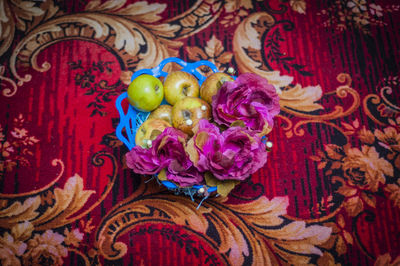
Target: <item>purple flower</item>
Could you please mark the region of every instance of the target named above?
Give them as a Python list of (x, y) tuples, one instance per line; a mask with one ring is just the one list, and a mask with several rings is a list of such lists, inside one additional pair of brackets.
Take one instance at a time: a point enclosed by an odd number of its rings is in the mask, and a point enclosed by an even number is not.
[(203, 183), (204, 179), (203, 175), (192, 165), (192, 166), (187, 169), (182, 169), (179, 171), (175, 171), (169, 167), (166, 171), (166, 174), (167, 180), (173, 181), (179, 184), (179, 186), (184, 187), (189, 187), (195, 185), (199, 185)]
[(234, 122), (238, 120), (243, 121), (246, 127), (251, 130), (256, 132), (261, 136), (269, 133), (273, 126), (273, 117), (280, 113), (279, 97), (274, 86), (268, 83), (268, 81), (256, 74), (250, 73), (241, 74), (234, 82), (225, 82), (217, 93), (213, 98), (212, 106), (214, 119), (217, 123), (229, 126)]
[(220, 134), (218, 127), (205, 120), (200, 120), (195, 130), (195, 134), (188, 142), (186, 148), (193, 163), (201, 171), (210, 171), (217, 178), (221, 180), (244, 180), (263, 166), (267, 160), (267, 154), (265, 144), (261, 142), (261, 138), (256, 133), (241, 127), (231, 127)]
[(193, 165), (189, 158), (189, 157), (185, 150), (187, 135), (181, 131), (171, 127), (164, 130), (153, 142), (151, 148), (145, 149), (139, 146), (135, 146), (126, 156), (127, 165), (135, 172), (139, 174), (154, 174), (159, 173), (162, 169), (166, 168), (166, 174), (167, 180), (173, 181), (177, 183), (181, 186), (189, 186), (203, 182), (203, 177)]
[(161, 169), (165, 167), (167, 162), (166, 161), (162, 162), (157, 156), (154, 149), (150, 148), (151, 149), (146, 149), (141, 147), (137, 144), (131, 151), (126, 154), (126, 163), (129, 168), (133, 169), (134, 172), (140, 174), (150, 175), (158, 173)]
[(188, 142), (186, 148), (192, 162), (194, 162), (195, 166), (202, 172), (209, 170), (208, 158), (203, 151), (207, 151), (212, 150), (215, 145), (215, 148), (222, 146), (223, 139), (220, 132), (218, 127), (212, 124), (207, 120), (201, 119), (193, 130), (195, 134)]

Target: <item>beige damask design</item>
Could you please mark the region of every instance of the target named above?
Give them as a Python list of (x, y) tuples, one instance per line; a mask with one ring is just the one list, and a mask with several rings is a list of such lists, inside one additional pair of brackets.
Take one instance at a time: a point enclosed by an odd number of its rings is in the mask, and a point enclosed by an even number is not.
[(293, 10), (301, 14), (305, 14), (306, 12), (306, 1), (304, 0), (290, 0), (290, 6), (292, 9)]
[[(322, 123), (335, 128), (340, 131), (343, 131), (340, 127), (329, 121), (350, 115), (355, 110), (360, 106), (360, 95), (351, 87), (352, 79), (348, 74), (342, 73), (337, 76), (337, 81), (343, 84), (338, 86), (335, 91), (325, 93), (325, 97), (333, 95), (343, 99), (351, 97), (351, 105), (345, 109), (339, 105), (334, 106), (333, 111), (326, 113), (324, 108), (319, 102), (323, 95), (320, 85), (303, 87), (299, 84), (292, 85), (293, 77), (280, 75), (280, 71), (273, 71), (269, 69), (262, 57), (262, 36), (268, 33), (275, 24), (275, 20), (272, 16), (265, 12), (258, 12), (252, 14), (241, 23), (236, 29), (233, 42), (233, 48), (235, 59), (241, 72), (253, 72), (265, 77), (268, 81), (274, 85), (280, 97), (281, 110), (287, 113), (303, 119), (293, 124), (293, 122), (284, 115), (279, 116), (283, 121), (285, 125), (282, 127), (287, 131), (285, 135), (289, 138), (295, 135), (300, 136), (304, 136), (304, 131), (301, 127), (309, 123)], [(314, 113), (318, 110), (318, 114)]]
[(28, 130), (25, 126), (25, 119), (22, 114), (20, 114), (13, 119), (13, 125), (12, 129), (8, 135), (0, 123), (0, 178), (2, 178), (5, 172), (10, 172), (14, 170), (17, 165), (22, 167), (26, 167), (31, 166), (30, 160), (33, 155), (32, 148), (40, 141), (34, 136), (29, 134)]
[[(125, 256), (128, 247), (122, 242), (117, 242), (117, 238), (143, 223), (154, 221), (167, 224), (176, 224), (182, 226), (184, 230), (189, 230), (205, 238), (211, 247), (216, 247), (216, 251), (231, 265), (242, 265), (246, 256), (252, 253), (253, 265), (276, 265), (283, 262), (291, 264), (307, 264), (313, 256), (323, 255), (317, 246), (325, 242), (329, 237), (331, 232), (330, 228), (317, 225), (309, 225), (303, 221), (294, 221), (284, 217), (289, 203), (287, 197), (277, 197), (270, 200), (262, 196), (248, 203), (236, 204), (225, 203), (226, 198), (215, 198), (205, 201), (197, 211), (198, 203), (192, 202), (190, 198), (172, 195), (168, 193), (158, 193), (157, 184), (146, 184), (142, 181), (140, 186), (136, 192), (107, 214), (97, 231), (96, 240), (96, 246), (100, 255), (110, 260), (115, 260)], [(216, 229), (220, 239), (219, 243), (211, 236), (205, 234), (211, 225)]]
[(399, 177), (394, 174), (396, 169), (400, 170), (400, 154), (399, 143), (400, 135), (399, 130), (392, 126), (387, 127), (382, 130), (376, 129), (373, 131), (366, 129), (365, 127), (359, 128), (358, 122), (354, 121), (352, 125), (346, 123), (344, 127), (348, 130), (345, 134), (356, 136), (363, 144), (360, 149), (353, 147), (348, 144), (342, 147), (334, 144), (324, 144), (324, 151), (318, 151), (318, 156), (310, 156), (311, 159), (317, 162), (318, 169), (323, 169), (326, 175), (331, 177), (332, 182), (341, 184), (337, 192), (345, 197), (344, 206), (347, 212), (351, 216), (357, 216), (367, 206), (374, 208), (376, 207), (376, 193), (382, 186), (384, 191), (389, 192), (389, 198), (393, 201), (394, 205), (399, 206)]
[(49, 206), (44, 212), (39, 214), (38, 209), (41, 203), (40, 196), (36, 195), (28, 198), (23, 201), (15, 201), (10, 205), (0, 211), (0, 220), (3, 228), (11, 228), (16, 224), (21, 222), (28, 221), (38, 230), (43, 230), (60, 226), (70, 222), (66, 219), (80, 210), (85, 204), (90, 196), (95, 191), (87, 191), (83, 190), (83, 180), (79, 175), (75, 175), (67, 180), (64, 186), (64, 189), (56, 188), (54, 190), (54, 195), (55, 197), (53, 206)]
[[(276, 23), (275, 18), (265, 12), (245, 13), (253, 7), (251, 1), (196, 1), (190, 9), (176, 17), (168, 20), (161, 20), (160, 14), (169, 7), (165, 4), (154, 4), (144, 1), (128, 4), (124, 1), (90, 1), (82, 13), (64, 14), (51, 0), (35, 4), (30, 1), (15, 0), (1, 2), (0, 33), (0, 55), (8, 50), (16, 30), (27, 33), (12, 52), (8, 68), (16, 80), (5, 77), (5, 67), (0, 67), (0, 79), (11, 84), (11, 89), (3, 90), (3, 96), (14, 96), (18, 87), (31, 80), (31, 75), (20, 75), (19, 68), (28, 66), (40, 72), (48, 71), (51, 66), (47, 61), (40, 66), (36, 62), (41, 51), (58, 42), (71, 39), (94, 42), (111, 50), (119, 60), (121, 71), (133, 71), (139, 68), (152, 68), (164, 58), (177, 55), (183, 39), (198, 33), (212, 23), (224, 12), (228, 15), (237, 14), (244, 19), (227, 26), (236, 26), (233, 41), (233, 53), (223, 49), (222, 41), (213, 35), (203, 48), (187, 46), (186, 51), (191, 60), (205, 59), (212, 60), (224, 70), (234, 59), (240, 72), (253, 72), (265, 77), (274, 85), (280, 96), (283, 113), (280, 117), (284, 123), (283, 127), (288, 138), (305, 135), (302, 126), (309, 123), (322, 123), (336, 128), (347, 137), (359, 131), (345, 132), (331, 121), (347, 116), (360, 106), (360, 96), (351, 86), (352, 81), (349, 75), (342, 73), (337, 78), (341, 85), (333, 91), (328, 91), (325, 96), (350, 100), (352, 104), (346, 109), (336, 105), (332, 111), (326, 111), (320, 100), (324, 96), (320, 85), (304, 87), (300, 84), (292, 84), (293, 78), (268, 68), (262, 58), (262, 36), (268, 33)], [(196, 210), (197, 204), (186, 198), (164, 193), (156, 193), (143, 182), (139, 190), (121, 203), (126, 204), (108, 212), (100, 226), (82, 219), (79, 224), (82, 231), (89, 234), (96, 228), (96, 249), (88, 253), (91, 258), (99, 256), (112, 260), (123, 257), (127, 250), (126, 244), (116, 241), (118, 237), (145, 221), (144, 217), (163, 217), (163, 221), (177, 224), (199, 236), (205, 236), (207, 242), (226, 261), (239, 265), (244, 261), (244, 255), (252, 253), (254, 265), (273, 265), (285, 262), (290, 264), (307, 263), (320, 256), (318, 263), (335, 263), (332, 252), (344, 252), (344, 246), (353, 242), (351, 234), (344, 229), (344, 219), (339, 216), (335, 221), (328, 222), (342, 207), (337, 208), (333, 213), (318, 220), (303, 221), (287, 215), (286, 210), (289, 203), (287, 199), (278, 197), (270, 200), (262, 196), (251, 202), (234, 205), (224, 202), (222, 198), (205, 201), (200, 209)], [(89, 258), (77, 249), (82, 241), (82, 232), (76, 228), (68, 229), (63, 227), (85, 216), (100, 204), (109, 193), (116, 177), (116, 159), (112, 154), (98, 153), (92, 162), (98, 166), (103, 165), (99, 157), (106, 156), (113, 161), (114, 171), (104, 191), (95, 203), (85, 208), (86, 202), (95, 196), (93, 190), (84, 190), (81, 177), (76, 175), (68, 179), (63, 189), (55, 188), (55, 180), (43, 189), (20, 195), (1, 195), (0, 221), (7, 230), (0, 238), (0, 248), (6, 256), (0, 255), (1, 263), (38, 262), (42, 258), (62, 263), (67, 251), (75, 252), (89, 265)], [(338, 167), (349, 172), (342, 184), (352, 187), (351, 193), (347, 191), (343, 203), (349, 215), (356, 215), (360, 210), (360, 203), (372, 206), (374, 201), (365, 189), (356, 184), (355, 169), (359, 166), (368, 167), (360, 164), (363, 159), (378, 159), (375, 171), (388, 177), (392, 173), (383, 160), (373, 149), (363, 150), (349, 148), (340, 155)], [(395, 204), (399, 204), (400, 193), (396, 183), (385, 185), (385, 191), (390, 192)], [(219, 243), (205, 233), (212, 223), (223, 241)], [(305, 12), (305, 1), (290, 1), (289, 5), (299, 13)], [(383, 143), (393, 140), (393, 136), (382, 136), (391, 132), (369, 132)], [(371, 189), (384, 184), (381, 174), (370, 179)], [(364, 109), (368, 108), (369, 100), (375, 103), (383, 97), (372, 95), (364, 99)], [(50, 206), (44, 198), (45, 193), (54, 194), (54, 204)], [(301, 120), (294, 123), (285, 115), (290, 114)], [(323, 160), (321, 154), (315, 161), (320, 164)], [(45, 206), (44, 210), (38, 206), (43, 202)], [(115, 230), (111, 230), (107, 225), (114, 225)], [(4, 147), (6, 153), (10, 147)], [(54, 249), (46, 250), (51, 245)], [(280, 259), (272, 254), (278, 254)], [(145, 53), (141, 48), (146, 47)]]
[[(221, 72), (225, 72), (230, 65), (233, 54), (230, 52), (225, 50), (221, 41), (214, 35), (206, 42), (206, 45), (203, 49), (199, 47), (195, 46), (186, 46), (185, 49), (187, 52), (190, 60), (195, 61), (203, 60), (207, 60), (215, 64)], [(205, 75), (208, 73), (202, 69)]]
[[(76, 175), (68, 179), (63, 189), (54, 188), (55, 200), (53, 206), (48, 206), (46, 210), (42, 213), (38, 210), (41, 202), (39, 194), (28, 198), (23, 201), (14, 201), (12, 204), (1, 209), (0, 214), (1, 223), (3, 228), (10, 228), (10, 233), (6, 231), (0, 239), (0, 262), (4, 265), (37, 265), (45, 263), (50, 263), (56, 265), (63, 265), (63, 257), (67, 257), (68, 251), (67, 246), (79, 246), (79, 242), (83, 239), (83, 234), (77, 229), (70, 231), (66, 228), (63, 235), (46, 228), (55, 228), (65, 224), (65, 218), (70, 216), (79, 211), (85, 204), (90, 196), (95, 191), (88, 191), (83, 189), (83, 181), (80, 176)], [(42, 231), (45, 230), (43, 234), (37, 233), (33, 234), (34, 231)]]
[(399, 12), (400, 6), (395, 4), (382, 6), (376, 3), (370, 3), (365, 0), (337, 0), (331, 2), (328, 8), (324, 9), (317, 13), (317, 15), (323, 17), (322, 26), (334, 29), (339, 32), (355, 28), (366, 34), (370, 34), (370, 26), (378, 26), (382, 27), (388, 25), (383, 19), (388, 13)]
[(268, 79), (268, 81), (274, 85), (280, 97), (280, 103), (282, 108), (291, 108), (308, 112), (323, 109), (323, 107), (316, 102), (322, 97), (322, 91), (320, 86), (309, 86), (304, 88), (298, 83), (294, 87), (290, 85), (294, 77), (280, 75), (280, 71), (273, 71), (266, 66), (262, 58), (262, 35), (269, 31), (275, 25), (275, 20), (272, 16), (265, 12), (258, 12), (252, 14), (244, 20), (236, 29), (233, 41), (233, 50), (240, 72), (252, 72), (260, 75)]
[[(50, 262), (56, 265), (63, 265), (63, 257), (67, 256), (68, 251), (78, 254), (89, 266), (89, 261), (86, 255), (81, 252), (77, 249), (83, 239), (83, 235), (78, 228), (70, 230), (65, 228), (62, 235), (54, 231), (54, 230), (79, 219), (85, 216), (100, 204), (109, 193), (115, 181), (117, 171), (115, 158), (111, 155), (104, 152), (98, 152), (93, 158), (94, 165), (101, 167), (104, 163), (103, 157), (107, 157), (112, 160), (114, 172), (110, 175), (111, 179), (101, 196), (91, 206), (86, 206), (89, 199), (96, 191), (90, 190), (85, 190), (83, 186), (83, 179), (77, 174), (67, 179), (63, 189), (54, 186), (63, 174), (65, 168), (61, 160), (53, 160), (53, 166), (61, 165), (61, 169), (60, 173), (51, 183), (40, 189), (24, 193), (16, 194), (0, 194), (1, 207), (0, 212), (0, 223), (3, 229), (8, 229), (0, 239), (0, 250), (4, 251), (0, 257), (0, 262), (4, 265), (36, 265), (40, 262)], [(91, 233), (94, 228), (91, 224), (91, 219), (86, 223), (81, 219), (80, 226), (84, 233)], [(43, 202), (42, 197), (50, 192), (53, 196), (52, 200)], [(1, 256), (5, 254), (9, 254), (9, 256)], [(43, 233), (33, 233), (38, 231)]]
[(17, 0), (12, 0), (8, 1), (0, 1), (0, 8), (1, 11), (0, 16), (0, 56), (4, 54), (10, 46), (13, 40), (16, 29), (24, 32), (30, 30), (39, 24), (39, 23), (48, 19), (55, 15), (58, 11), (58, 7), (56, 7), (52, 1), (43, 1), (40, 6), (35, 6), (35, 3), (31, 1)]
[(379, 125), (391, 125), (396, 127), (400, 127), (400, 107), (391, 99), (389, 97), (393, 96), (393, 91), (399, 88), (398, 76), (391, 76), (384, 79), (377, 85), (376, 90), (380, 93), (374, 94), (370, 94), (365, 97), (363, 101), (363, 110), (368, 116), (372, 120)]
[[(52, 8), (50, 13), (51, 19), (47, 16), (45, 22), (34, 28), (21, 40), (13, 51), (10, 60), (10, 70), (20, 85), (31, 80), (31, 75), (20, 76), (17, 71), (16, 65), (31, 66), (36, 70), (42, 72), (49, 70), (51, 66), (48, 62), (44, 62), (40, 67), (37, 63), (37, 56), (44, 49), (50, 45), (68, 39), (75, 39), (93, 41), (114, 51), (115, 56), (119, 57), (123, 63), (120, 66), (122, 70), (141, 68), (149, 68), (159, 63), (164, 58), (177, 55), (177, 50), (182, 44), (176, 40), (195, 33), (213, 22), (220, 14), (222, 6), (218, 1), (199, 1), (189, 10), (172, 20), (165, 22), (159, 22), (160, 18), (159, 14), (165, 10), (167, 4), (150, 4), (144, 1), (126, 5), (126, 1), (107, 1), (103, 3), (99, 1), (92, 1), (87, 4), (84, 12), (71, 14), (56, 13), (57, 8)], [(40, 13), (36, 8), (30, 12)], [(139, 48), (142, 46), (146, 47), (145, 52)], [(1, 34), (5, 38), (5, 31)]]
[(375, 262), (374, 266), (395, 266), (400, 264), (400, 256), (395, 257), (397, 258), (392, 258), (390, 254), (389, 253), (385, 253), (385, 254), (379, 256)]
[[(4, 76), (5, 72), (5, 66), (0, 65), (0, 83), (2, 86), (2, 95), (8, 97), (10, 97), (14, 95), (17, 91), (17, 85), (14, 80), (11, 79)], [(9, 87), (10, 86), (12, 87)]]

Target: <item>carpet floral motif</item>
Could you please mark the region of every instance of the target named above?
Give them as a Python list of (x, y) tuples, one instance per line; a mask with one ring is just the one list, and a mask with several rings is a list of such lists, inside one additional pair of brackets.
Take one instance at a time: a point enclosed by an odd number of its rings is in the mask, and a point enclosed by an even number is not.
[[(142, 252), (151, 259), (166, 250), (145, 249), (160, 242), (174, 245), (175, 258), (165, 257), (165, 264), (185, 264), (178, 257), (194, 258), (199, 264), (224, 265), (340, 265), (346, 262), (374, 265), (398, 265), (400, 258), (396, 252), (397, 244), (383, 248), (371, 244), (373, 238), (380, 243), (390, 242), (390, 232), (383, 241), (363, 233), (377, 223), (386, 207), (394, 218), (400, 212), (400, 109), (397, 102), (399, 81), (395, 63), (383, 74), (367, 75), (365, 71), (374, 71), (360, 66), (360, 74), (345, 64), (343, 48), (342, 68), (332, 58), (332, 67), (323, 74), (316, 67), (312, 41), (307, 39), (309, 47), (301, 46), (298, 27), (307, 18), (321, 20), (315, 30), (332, 30), (336, 39), (331, 43), (347, 45), (347, 34), (354, 32), (354, 42), (368, 41), (376, 32), (392, 25), (391, 21), (400, 9), (398, 4), (360, 0), (337, 0), (317, 7), (305, 0), (257, 1), (187, 1), (179, 7), (174, 1), (70, 1), (42, 1), (12, 0), (0, 3), (0, 70), (2, 119), (0, 123), (0, 265), (62, 265), (66, 263), (88, 265), (146, 263), (146, 259), (133, 256)], [(261, 183), (246, 181), (236, 188), (228, 198), (217, 197), (207, 200), (197, 209), (199, 201), (172, 194), (156, 184), (132, 173), (126, 168), (124, 156), (127, 150), (114, 135), (118, 117), (113, 104), (117, 96), (126, 89), (131, 74), (138, 69), (154, 67), (166, 57), (181, 57), (187, 61), (210, 60), (223, 72), (233, 66), (239, 73), (250, 72), (263, 76), (274, 86), (280, 97), (281, 112), (276, 122), (273, 142), (282, 145), (271, 152), (272, 159), (255, 177), (261, 177)], [(286, 169), (273, 170), (278, 159), (282, 162), (295, 162)], [(79, 128), (82, 139), (72, 128), (73, 121), (81, 121)], [(329, 47), (319, 57), (335, 57)], [(290, 48), (294, 38), (299, 38), (299, 50)], [(96, 120), (103, 131), (89, 124)], [(359, 77), (372, 78), (363, 84)], [(366, 44), (370, 55), (374, 45)], [(32, 180), (22, 173), (32, 173)], [(358, 254), (358, 258), (348, 258), (352, 254)], [(74, 58), (75, 51), (83, 55)], [(285, 155), (281, 148), (290, 150)], [(79, 151), (74, 153), (70, 146)]]

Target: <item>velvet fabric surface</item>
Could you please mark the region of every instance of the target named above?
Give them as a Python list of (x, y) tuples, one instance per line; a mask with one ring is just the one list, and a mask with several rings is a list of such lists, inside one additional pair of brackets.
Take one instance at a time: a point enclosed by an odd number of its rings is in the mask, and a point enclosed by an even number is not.
[[(223, 0), (141, 1), (119, 0), (61, 1), (0, 0), (0, 265), (369, 265), (398, 265), (400, 261), (400, 93), (399, 89), (400, 45), (400, 3), (395, 0), (309, 0)], [(255, 73), (267, 79), (277, 90), (281, 111), (274, 119), (274, 128), (268, 136), (273, 145), (265, 166), (237, 186), (227, 198), (209, 198), (197, 209), (199, 198), (193, 203), (189, 197), (173, 194), (147, 177), (135, 174), (126, 166), (125, 155), (129, 150), (116, 138), (115, 129), (120, 119), (115, 106), (115, 99), (127, 89), (132, 73), (139, 69), (156, 67), (163, 59), (174, 56), (191, 63), (203, 59), (213, 62), (221, 72), (233, 67), (238, 73)]]

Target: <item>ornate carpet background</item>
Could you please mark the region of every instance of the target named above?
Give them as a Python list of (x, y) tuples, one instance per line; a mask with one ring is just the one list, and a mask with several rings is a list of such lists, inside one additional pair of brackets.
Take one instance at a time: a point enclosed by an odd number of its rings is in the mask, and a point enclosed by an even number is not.
[[(399, 111), (400, 6), (396, 0), (378, 1), (353, 0), (319, 1), (292, 0), (288, 1), (213, 1), (161, 1), (157, 3), (116, 1), (40, 1), (0, 0), (0, 7), (0, 228), (0, 265), (47, 265), (51, 264), (82, 265), (274, 265), (284, 264), (355, 265), (398, 265), (400, 261), (400, 118)], [(151, 68), (169, 56), (178, 56), (187, 61), (212, 60), (222, 71), (232, 65), (239, 73), (252, 72), (262, 75), (275, 85), (280, 94), (281, 113), (270, 136), (274, 144), (268, 163), (247, 182), (236, 188), (227, 201), (219, 198), (208, 200), (196, 211), (198, 202), (169, 193), (152, 181), (147, 183), (127, 169), (124, 163), (126, 149), (113, 133), (119, 118), (113, 102), (126, 89), (130, 76), (136, 69)]]

